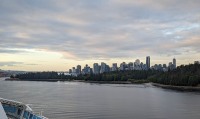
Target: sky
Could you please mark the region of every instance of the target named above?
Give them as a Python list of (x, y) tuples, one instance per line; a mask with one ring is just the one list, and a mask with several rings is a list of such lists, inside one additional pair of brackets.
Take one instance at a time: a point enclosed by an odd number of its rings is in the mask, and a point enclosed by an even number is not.
[(200, 59), (200, 0), (0, 0), (0, 69), (5, 70), (41, 71), (66, 71), (70, 68), (79, 64), (83, 66), (88, 63), (92, 68), (93, 63), (97, 62), (98, 63), (104, 62), (110, 65), (115, 62), (117, 63), (126, 62), (133, 62), (138, 59), (145, 63), (146, 56), (151, 56), (151, 65), (158, 64), (168, 64), (175, 57), (177, 61), (177, 65), (193, 63), (195, 61)]

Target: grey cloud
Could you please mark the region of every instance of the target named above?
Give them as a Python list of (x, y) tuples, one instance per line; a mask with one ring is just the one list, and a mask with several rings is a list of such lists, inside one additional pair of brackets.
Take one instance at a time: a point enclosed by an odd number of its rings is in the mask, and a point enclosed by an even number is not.
[(0, 47), (0, 53), (12, 54), (23, 53), (27, 53), (30, 52), (25, 50), (21, 50), (17, 49), (19, 50), (15, 49), (6, 49), (8, 48), (2, 49)]
[(23, 64), (23, 62), (0, 62), (0, 66), (13, 66)]
[(62, 53), (64, 58), (70, 58), (79, 60), (81, 59), (108, 58), (128, 57), (136, 54), (149, 55), (153, 54), (157, 55), (164, 54), (169, 55), (173, 54), (180, 55), (184, 48), (190, 45), (192, 50), (198, 51), (200, 49), (193, 44), (185, 41), (185, 39), (189, 39), (193, 36), (200, 38), (197, 34), (200, 34), (200, 17), (199, 13), (200, 9), (199, 7), (200, 1), (196, 0), (186, 1), (188, 0), (161, 0), (163, 1), (151, 0), (148, 1), (144, 0), (139, 1), (129, 0), (88, 0), (82, 1), (64, 0), (60, 1), (50, 0), (46, 1), (32, 0), (13, 1), (1, 0), (0, 9), (1, 16), (0, 17), (0, 53), (20, 53), (20, 51), (16, 51), (12, 49), (7, 50), (6, 48), (21, 48), (54, 51)]
[(27, 65), (39, 65), (37, 64), (24, 64)]

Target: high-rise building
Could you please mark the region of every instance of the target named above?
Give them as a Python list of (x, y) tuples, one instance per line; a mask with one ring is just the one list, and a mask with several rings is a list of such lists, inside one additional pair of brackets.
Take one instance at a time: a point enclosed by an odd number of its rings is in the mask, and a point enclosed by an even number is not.
[(174, 69), (174, 66), (172, 62), (169, 62), (168, 68), (171, 70)]
[(109, 65), (106, 65), (106, 69), (105, 72), (110, 72), (110, 68)]
[(90, 74), (90, 68), (87, 63), (82, 71), (83, 74)]
[(117, 69), (117, 63), (113, 63), (112, 66), (112, 71), (116, 71)]
[(133, 64), (134, 63), (130, 62), (128, 64), (128, 70), (133, 70)]
[(126, 67), (126, 63), (124, 62), (123, 61), (120, 65), (120, 70), (123, 71), (124, 71)]
[(146, 61), (147, 69), (151, 68), (150, 67), (150, 56), (148, 56), (146, 57)]
[(140, 65), (140, 60), (138, 59), (136, 59), (135, 62), (137, 65)]
[(165, 64), (163, 64), (163, 68), (167, 68), (167, 65)]
[(101, 62), (101, 68), (100, 73), (102, 73), (106, 72), (106, 64), (107, 63)]
[(98, 63), (94, 63), (93, 66), (93, 73), (95, 74), (99, 74), (100, 72), (99, 71), (99, 67)]
[(170, 61), (168, 66), (172, 66), (173, 65), (172, 62), (171, 63)]
[(173, 63), (175, 69), (176, 67), (176, 60), (177, 59), (173, 58)]
[(75, 73), (80, 74), (81, 74), (81, 65), (77, 65), (77, 72)]
[(158, 66), (158, 70), (161, 71), (162, 71), (163, 66), (161, 65), (163, 64), (159, 64)]
[(140, 60), (138, 59), (136, 59), (134, 63), (134, 70), (141, 70), (140, 64)]
[(72, 69), (69, 69), (69, 73), (71, 74), (72, 73)]
[(91, 68), (89, 68), (89, 74), (93, 74), (93, 69)]
[(76, 73), (76, 71), (75, 67), (72, 67), (72, 73)]
[(101, 73), (101, 65), (99, 65), (99, 73)]

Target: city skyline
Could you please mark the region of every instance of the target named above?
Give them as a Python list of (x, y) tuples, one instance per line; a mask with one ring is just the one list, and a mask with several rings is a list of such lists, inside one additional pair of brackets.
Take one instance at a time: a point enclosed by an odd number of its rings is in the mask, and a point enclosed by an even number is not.
[(177, 58), (177, 65), (193, 63), (200, 60), (200, 46), (200, 25), (199, 16), (200, 6), (199, 8), (200, 0), (164, 0), (160, 1), (154, 0), (139, 0), (86, 0), (82, 1), (64, 0), (59, 1), (53, 0), (43, 0), (45, 1), (31, 0), (27, 1), (25, 0), (20, 1), (10, 0), (0, 0), (0, 55), (0, 69), (5, 70), (41, 71), (65, 71), (79, 64), (83, 67), (87, 64), (92, 67), (95, 62), (100, 63), (105, 62), (111, 66), (113, 62), (119, 64), (122, 62), (134, 62), (135, 59), (142, 59), (142, 63), (147, 63), (145, 56), (151, 56), (151, 66), (155, 64), (168, 64), (173, 58)]
[[(135, 70), (148, 70), (150, 69), (162, 71), (167, 72), (165, 71), (176, 69), (177, 65), (177, 62), (175, 58), (168, 62), (168, 66), (167, 63), (159, 64), (155, 64), (151, 66), (151, 58), (150, 56), (146, 56), (146, 64), (140, 61), (140, 59), (136, 59), (135, 61), (131, 62), (121, 62), (120, 64), (114, 63), (111, 64), (113, 65), (110, 65), (104, 62), (98, 63), (94, 62), (93, 64), (94, 65), (90, 67), (90, 65), (86, 64), (84, 65), (82, 69), (81, 70), (81, 65), (78, 64), (77, 66), (77, 70), (75, 67), (70, 68), (68, 71), (68, 73), (73, 75), (76, 76), (82, 74), (99, 74), (107, 72), (118, 71)], [(194, 63), (199, 63), (200, 61), (194, 61)]]

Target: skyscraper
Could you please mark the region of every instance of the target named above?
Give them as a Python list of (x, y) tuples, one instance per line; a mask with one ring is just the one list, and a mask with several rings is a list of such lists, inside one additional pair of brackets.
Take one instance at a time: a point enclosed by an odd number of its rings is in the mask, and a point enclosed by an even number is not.
[(99, 74), (99, 67), (98, 63), (94, 63), (93, 66), (93, 73), (95, 74)]
[(177, 59), (173, 58), (173, 63), (175, 69), (176, 67), (176, 60)]
[(150, 56), (148, 56), (146, 57), (146, 61), (147, 69), (151, 68), (150, 67)]
[(117, 69), (117, 63), (113, 63), (112, 66), (112, 71), (116, 71)]
[(102, 62), (101, 63), (101, 71), (100, 72), (102, 73), (106, 72), (106, 63)]
[(69, 69), (69, 73), (71, 74), (72, 73), (72, 69)]
[(105, 72), (110, 72), (110, 68), (109, 65), (106, 65), (106, 69)]
[(72, 67), (72, 73), (76, 73), (76, 71), (75, 67)]
[(137, 65), (140, 65), (140, 60), (138, 59), (136, 59), (135, 62)]
[(90, 74), (90, 68), (87, 63), (82, 71), (82, 74)]
[(123, 71), (125, 70), (126, 64), (127, 63), (123, 62), (120, 64), (120, 70)]
[(128, 70), (133, 70), (133, 62), (129, 62), (128, 65)]
[(77, 65), (77, 72), (75, 73), (80, 74), (81, 74), (81, 65)]
[(138, 59), (136, 59), (134, 63), (134, 70), (140, 70), (141, 69), (140, 66), (140, 60)]
[(173, 70), (174, 66), (172, 62), (169, 62), (168, 68), (171, 70)]

